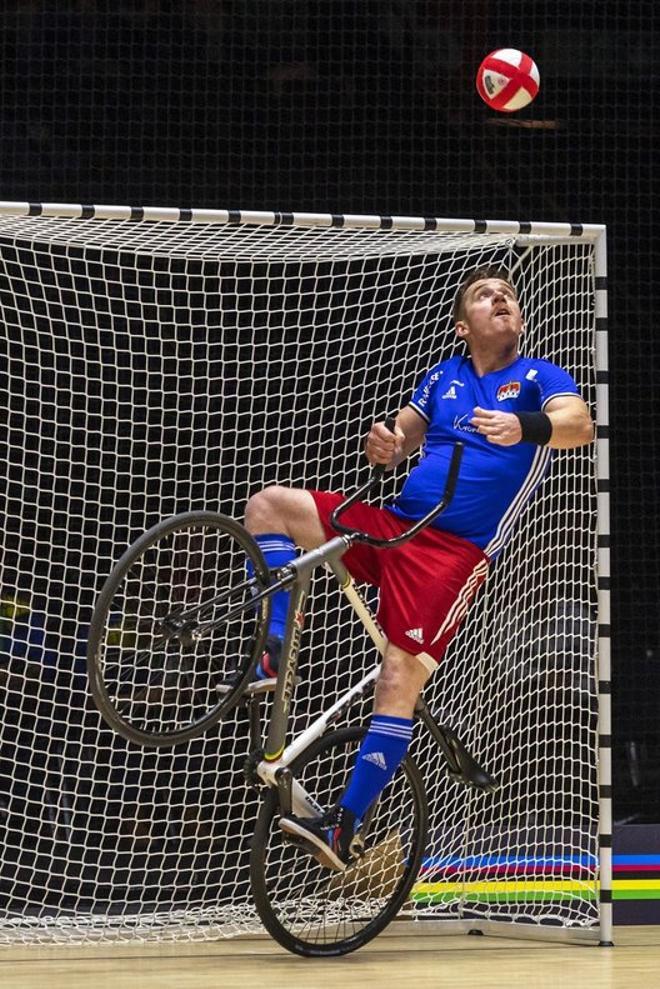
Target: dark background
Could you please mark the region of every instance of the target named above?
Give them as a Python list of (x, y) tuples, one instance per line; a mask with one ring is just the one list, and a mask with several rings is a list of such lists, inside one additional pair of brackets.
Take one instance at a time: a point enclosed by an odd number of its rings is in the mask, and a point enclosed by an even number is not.
[[(659, 13), (652, 2), (487, 2), (288, 0), (80, 3), (5, 2), (0, 13), (0, 199), (17, 200), (476, 217), (607, 223), (609, 240), (612, 480), (615, 815), (618, 822), (660, 822), (659, 634), (660, 524), (656, 505), (660, 468), (654, 376), (660, 350), (660, 332), (655, 323), (659, 287), (657, 218), (658, 166)], [(523, 48), (538, 62), (542, 89), (534, 104), (512, 117), (490, 112), (473, 90), (475, 69), (487, 51), (503, 46)]]

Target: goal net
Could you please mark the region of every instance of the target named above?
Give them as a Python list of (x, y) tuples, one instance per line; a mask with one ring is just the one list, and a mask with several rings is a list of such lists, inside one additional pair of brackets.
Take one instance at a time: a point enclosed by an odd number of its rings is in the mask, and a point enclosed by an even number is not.
[[(85, 670), (87, 628), (95, 600), (114, 563), (130, 543), (158, 520), (191, 509), (209, 509), (242, 518), (248, 496), (270, 483), (349, 491), (365, 478), (361, 439), (373, 420), (404, 405), (427, 368), (457, 348), (449, 312), (458, 284), (470, 268), (496, 262), (513, 272), (527, 322), (522, 351), (554, 361), (572, 373), (593, 412), (596, 407), (596, 242), (599, 228), (372, 218), (3, 204), (0, 208), (0, 292), (7, 493), (1, 554), (0, 669), (0, 941), (90, 941), (122, 938), (189, 939), (226, 937), (259, 929), (248, 886), (247, 855), (259, 801), (242, 776), (249, 745), (244, 714), (236, 714), (198, 740), (169, 749), (147, 750), (124, 742), (104, 725), (89, 698)], [(412, 746), (429, 790), (431, 832), (423, 869), (405, 916), (597, 932), (599, 923), (599, 829), (597, 759), (597, 491), (594, 447), (557, 455), (552, 474), (529, 507), (428, 690), (429, 705), (440, 721), (454, 728), (502, 786), (494, 797), (473, 793), (450, 781), (428, 739), (421, 733)], [(364, 675), (377, 659), (372, 643), (326, 572), (315, 576), (294, 709), (293, 731), (305, 726), (318, 707)], [(400, 487), (409, 463), (386, 480), (385, 495)], [(366, 718), (366, 704), (351, 716)]]

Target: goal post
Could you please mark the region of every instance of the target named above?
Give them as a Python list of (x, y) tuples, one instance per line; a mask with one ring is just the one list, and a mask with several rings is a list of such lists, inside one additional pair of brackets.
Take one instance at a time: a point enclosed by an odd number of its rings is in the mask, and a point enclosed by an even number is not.
[[(249, 496), (269, 483), (350, 491), (365, 472), (360, 439), (373, 419), (405, 404), (427, 368), (457, 349), (450, 306), (464, 274), (482, 264), (499, 264), (512, 272), (526, 320), (522, 353), (549, 359), (573, 374), (598, 423), (597, 444), (558, 454), (551, 474), (530, 504), (426, 693), (433, 712), (458, 732), (502, 786), (494, 797), (464, 791), (439, 770), (436, 751), (420, 735), (412, 745), (430, 796), (430, 833), (423, 869), (403, 915), (441, 927), (610, 942), (612, 928), (607, 324), (605, 228), (599, 225), (3, 202), (0, 206), (0, 300), (7, 491), (1, 559), (0, 682), (5, 708), (0, 722), (0, 943), (215, 938), (260, 930), (248, 888), (247, 851), (259, 804), (242, 777), (248, 742), (244, 713), (238, 711), (204, 737), (170, 750), (142, 750), (107, 730), (88, 697), (84, 663), (87, 630), (94, 602), (114, 562), (136, 537), (161, 518), (202, 507), (241, 518)], [(314, 577), (310, 627), (305, 633), (293, 728), (302, 728), (317, 709), (319, 690), (329, 699), (365, 674), (376, 659), (369, 638), (325, 574)], [(388, 495), (402, 483), (405, 465), (384, 483)]]

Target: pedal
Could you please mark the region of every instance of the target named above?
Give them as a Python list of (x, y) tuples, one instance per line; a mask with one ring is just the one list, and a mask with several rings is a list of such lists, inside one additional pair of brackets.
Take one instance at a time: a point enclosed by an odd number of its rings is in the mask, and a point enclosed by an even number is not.
[(262, 679), (260, 680), (256, 680), (249, 683), (245, 689), (244, 695), (249, 698), (274, 692), (277, 681), (276, 677)]
[[(252, 697), (274, 692), (277, 684), (277, 677), (262, 679), (253, 681), (246, 687), (244, 692), (247, 697)], [(293, 681), (294, 688), (300, 684), (302, 678), (296, 674)]]
[[(252, 697), (273, 693), (277, 683), (277, 677), (273, 677), (260, 680), (256, 680), (249, 683), (245, 688), (243, 692), (242, 698), (248, 699)], [(227, 694), (234, 689), (234, 685), (224, 683), (216, 684), (215, 690), (219, 695)], [(298, 686), (302, 678), (297, 675), (294, 679), (294, 686)]]
[(354, 865), (365, 856), (366, 852), (365, 842), (359, 833), (353, 836), (349, 845), (349, 852), (351, 859), (350, 866)]

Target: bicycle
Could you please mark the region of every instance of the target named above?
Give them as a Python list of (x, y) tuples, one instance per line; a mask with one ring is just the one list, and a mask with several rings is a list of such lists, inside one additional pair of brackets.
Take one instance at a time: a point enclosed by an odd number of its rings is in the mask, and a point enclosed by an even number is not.
[[(338, 801), (366, 728), (358, 726), (327, 730), (373, 688), (379, 669), (378, 663), (289, 744), (285, 745), (311, 574), (321, 564), (331, 569), (381, 655), (386, 643), (372, 613), (340, 559), (353, 542), (363, 541), (384, 549), (407, 542), (443, 512), (454, 494), (463, 446), (456, 443), (442, 500), (422, 519), (394, 539), (379, 539), (341, 524), (340, 516), (379, 482), (384, 469), (373, 468), (367, 481), (333, 511), (331, 522), (338, 535), (271, 574), (255, 541), (239, 523), (222, 515), (200, 511), (184, 513), (157, 524), (137, 540), (119, 560), (105, 584), (93, 613), (88, 646), (88, 673), (92, 695), (107, 724), (130, 742), (156, 747), (188, 741), (202, 734), (240, 703), (248, 708), (250, 748), (244, 771), (251, 784), (265, 791), (250, 851), (250, 881), (256, 909), (267, 931), (287, 950), (306, 956), (342, 955), (359, 948), (381, 932), (405, 905), (423, 861), (428, 814), (424, 784), (409, 754), (392, 781), (368, 811), (360, 832), (366, 851), (343, 872), (331, 872), (276, 826), (280, 815), (316, 816)], [(452, 779), (485, 792), (494, 792), (498, 783), (475, 761), (452, 728), (437, 723), (421, 695), (414, 714), (436, 741)], [(252, 682), (252, 674), (266, 642), (272, 595), (283, 588), (291, 593), (279, 671), (276, 679)], [(264, 742), (260, 705), (262, 696), (272, 693), (272, 710)], [(246, 558), (251, 560), (255, 576), (246, 578)]]

